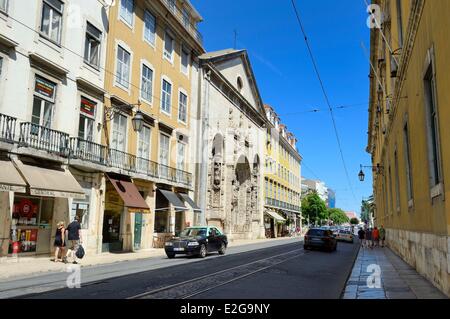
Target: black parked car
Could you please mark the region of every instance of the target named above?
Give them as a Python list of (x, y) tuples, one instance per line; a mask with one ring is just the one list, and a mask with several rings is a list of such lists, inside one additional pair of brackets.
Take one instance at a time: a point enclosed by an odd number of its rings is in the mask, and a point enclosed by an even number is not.
[(204, 226), (188, 227), (180, 233), (180, 235), (165, 243), (165, 251), (168, 258), (174, 258), (176, 254), (197, 255), (203, 258), (210, 252), (217, 252), (222, 255), (225, 253), (228, 243), (226, 235), (222, 234), (216, 227)]
[(307, 233), (304, 238), (304, 249), (307, 250), (313, 248), (319, 248), (324, 249), (331, 252), (337, 250), (337, 241), (331, 230), (318, 228), (312, 228), (314, 229), (309, 229)]

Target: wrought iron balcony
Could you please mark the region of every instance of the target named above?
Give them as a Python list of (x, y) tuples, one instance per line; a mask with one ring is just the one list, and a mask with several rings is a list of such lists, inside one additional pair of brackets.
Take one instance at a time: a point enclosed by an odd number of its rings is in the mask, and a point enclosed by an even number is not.
[(286, 209), (294, 211), (300, 211), (300, 206), (295, 205), (282, 201), (268, 197), (265, 198), (265, 203), (266, 205), (271, 206), (282, 209)]
[(108, 152), (109, 156), (108, 157), (108, 163), (110, 166), (132, 172), (136, 172), (136, 156), (133, 155), (128, 153), (113, 149), (109, 149)]
[(197, 29), (195, 25), (190, 22), (190, 15), (188, 19), (186, 19), (186, 18), (181, 11), (176, 5), (176, 1), (174, 0), (162, 0), (162, 2), (167, 8), (174, 16), (185, 28), (197, 42), (201, 45), (203, 45), (203, 38), (201, 34)]
[(74, 158), (87, 161), (98, 164), (103, 165), (107, 165), (108, 155), (108, 151), (107, 147), (102, 145), (98, 144), (79, 138), (70, 138), (70, 143), (71, 157)]
[(13, 143), (15, 139), (16, 124), (17, 120), (16, 118), (2, 114), (0, 112), (0, 140), (3, 141), (10, 143)]
[(31, 147), (40, 150), (42, 150), (62, 156), (67, 156), (69, 153), (69, 134), (62, 132), (50, 129), (33, 123), (27, 122), (20, 124), (20, 135), (19, 144), (20, 146)]

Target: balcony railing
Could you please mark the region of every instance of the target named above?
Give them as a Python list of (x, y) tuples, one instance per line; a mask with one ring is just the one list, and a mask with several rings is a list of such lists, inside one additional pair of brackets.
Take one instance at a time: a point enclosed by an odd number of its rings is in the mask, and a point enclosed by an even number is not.
[(176, 1), (172, 0), (161, 0), (168, 9), (175, 17), (185, 28), (196, 40), (196, 41), (202, 45), (203, 45), (203, 38), (201, 34), (197, 29), (195, 25), (194, 25), (189, 21), (190, 17), (188, 18), (184, 16), (182, 12), (176, 5)]
[(295, 205), (272, 198), (266, 197), (265, 199), (266, 205), (267, 205), (282, 209), (286, 209), (296, 211), (300, 211), (300, 206)]
[(109, 149), (108, 154), (109, 152), (109, 160), (108, 162), (110, 166), (121, 169), (133, 172), (136, 172), (136, 156), (133, 155), (128, 153), (113, 149)]
[(10, 143), (14, 142), (15, 136), (16, 127), (16, 123), (17, 119), (13, 117), (5, 115), (0, 113), (0, 140), (5, 141)]
[(27, 122), (20, 124), (20, 137), (19, 141), (20, 145), (30, 147), (63, 156), (67, 156), (69, 152), (69, 134), (62, 132), (50, 129), (49, 128), (32, 123)]
[(106, 165), (108, 158), (108, 152), (107, 147), (102, 145), (98, 144), (79, 138), (70, 138), (70, 143), (71, 157), (78, 159), (92, 162), (97, 164)]

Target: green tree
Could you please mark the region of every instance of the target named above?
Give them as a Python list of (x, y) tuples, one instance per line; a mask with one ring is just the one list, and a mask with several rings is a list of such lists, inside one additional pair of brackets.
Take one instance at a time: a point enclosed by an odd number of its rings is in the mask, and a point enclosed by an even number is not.
[(348, 223), (350, 220), (343, 210), (338, 208), (330, 208), (332, 209), (328, 209), (329, 217), (329, 218), (333, 223), (335, 225), (341, 225), (345, 223)]
[(327, 221), (329, 216), (325, 201), (324, 202), (314, 190), (305, 196), (302, 200), (302, 212), (304, 217), (309, 219), (310, 222), (316, 224), (322, 224)]
[(373, 196), (370, 196), (367, 200), (363, 200), (361, 206), (361, 219), (365, 224), (369, 223), (374, 212), (375, 208), (374, 199), (373, 201)]
[(350, 221), (351, 224), (354, 225), (358, 225), (359, 223), (359, 222), (358, 218), (352, 218)]

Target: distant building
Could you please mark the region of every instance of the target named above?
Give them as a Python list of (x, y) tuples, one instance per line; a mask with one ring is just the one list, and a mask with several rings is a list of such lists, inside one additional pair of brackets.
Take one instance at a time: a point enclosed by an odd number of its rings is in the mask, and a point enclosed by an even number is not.
[(345, 212), (345, 213), (350, 220), (353, 218), (358, 218), (355, 212), (354, 212), (348, 211), (350, 212)]
[(330, 208), (336, 208), (336, 196), (335, 191), (329, 188), (328, 189), (328, 194), (327, 207)]
[(326, 186), (325, 182), (318, 180), (311, 180), (303, 178), (302, 179), (302, 194), (306, 194), (310, 191), (316, 191), (320, 198), (326, 202), (327, 204), (328, 202), (328, 189)]

